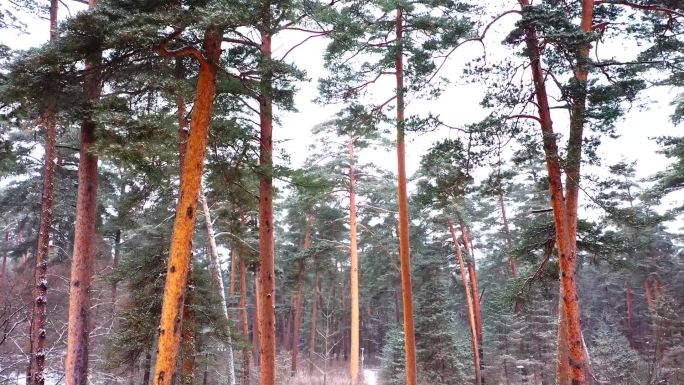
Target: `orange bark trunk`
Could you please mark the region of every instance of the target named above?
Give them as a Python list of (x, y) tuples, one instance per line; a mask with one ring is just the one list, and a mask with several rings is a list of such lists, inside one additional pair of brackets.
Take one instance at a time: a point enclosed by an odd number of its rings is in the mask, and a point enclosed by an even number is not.
[(478, 336), (478, 349), (480, 353), (480, 363), (483, 364), (482, 349), (482, 343), (483, 339), (482, 334), (483, 327), (482, 325), (478, 283), (476, 268), (476, 263), (474, 257), (473, 247), (470, 238), (469, 229), (464, 220), (459, 216), (460, 223), (464, 247), (467, 253), (467, 259), (466, 266), (468, 271), (473, 299), (473, 305), (474, 313)]
[(359, 380), (359, 349), (360, 334), (359, 325), (359, 273), (357, 245), (356, 201), (355, 193), (356, 187), (356, 182), (354, 162), (354, 138), (351, 134), (348, 147), (349, 149), (349, 163), (350, 197), (349, 196), (350, 212), (350, 269), (351, 331), (350, 358), (349, 369), (351, 385), (356, 385)]
[(190, 264), (192, 241), (196, 211), (196, 205), (200, 190), (200, 184), (204, 166), (204, 156), (211, 117), (216, 84), (216, 65), (221, 53), (220, 47), (222, 31), (209, 26), (204, 35), (204, 47), (207, 57), (200, 65), (190, 129), (181, 179), (182, 178), (173, 231), (163, 300), (159, 334), (159, 343), (154, 378), (155, 385), (171, 385), (176, 370), (175, 366), (179, 348), (181, 327), (181, 318)]
[(406, 168), (405, 167), (405, 155), (404, 126), (405, 122), (404, 111), (405, 107), (404, 100), (403, 53), (402, 41), (403, 37), (403, 18), (401, 9), (397, 9), (395, 25), (396, 29), (396, 37), (398, 46), (396, 50), (395, 59), (397, 114), (396, 118), (397, 130), (398, 193), (400, 264), (402, 287), (404, 332), (407, 385), (417, 385), (416, 368), (415, 333), (413, 303), (413, 295), (411, 279), (409, 223)]
[[(543, 142), (549, 179), (549, 187), (554, 218), (559, 256), (560, 277), (559, 316), (560, 322), (559, 329), (557, 375), (558, 384), (564, 385), (570, 381), (574, 385), (586, 385), (586, 353), (582, 338), (579, 307), (575, 279), (576, 257), (575, 239), (576, 235), (577, 203), (574, 190), (568, 198), (567, 207), (564, 196), (561, 171), (555, 135), (553, 129), (541, 60), (538, 38), (534, 27), (529, 27), (526, 32), (526, 39), (541, 126)], [(529, 0), (520, 0), (521, 5), (529, 6)], [(580, 151), (581, 148), (574, 149), (570, 145), (569, 151)], [(576, 130), (571, 130), (571, 136), (577, 135)], [(579, 176), (579, 163), (576, 164), (577, 174)], [(567, 175), (572, 176), (571, 169)]]
[(479, 352), (479, 344), (477, 328), (473, 303), (474, 299), (471, 293), (471, 287), (468, 282), (468, 281), (464, 259), (459, 245), (457, 240), (455, 231), (453, 227), (453, 223), (449, 219), (448, 223), (449, 229), (455, 249), (455, 254), (457, 262), (459, 266), (465, 294), (468, 313), (469, 327), (470, 327), (472, 348), (473, 354), (476, 384), (478, 385), (482, 385), (482, 379), (481, 366)]
[[(46, 134), (42, 197), (41, 202), (41, 217), (37, 244), (36, 263), (34, 272), (33, 303), (30, 342), (30, 355), (29, 374), (26, 385), (44, 385), (45, 344), (46, 332), (45, 325), (47, 313), (47, 292), (48, 288), (47, 269), (50, 234), (53, 218), (55, 173), (56, 169), (56, 144), (57, 140), (56, 121), (54, 107), (50, 106), (45, 110), (44, 121)], [(58, 0), (50, 0), (50, 40), (54, 41), (56, 36)]]
[(275, 277), (273, 198), (273, 191), (272, 174), (273, 170), (272, 153), (273, 149), (272, 138), (273, 124), (272, 87), (273, 75), (269, 63), (271, 59), (271, 43), (272, 37), (268, 31), (261, 31), (261, 61), (266, 64), (261, 69), (261, 93), (259, 97), (260, 111), (260, 156), (259, 163), (262, 170), (259, 177), (259, 245), (260, 267), (260, 299), (259, 303), (260, 333), (260, 385), (276, 385), (275, 360), (276, 356)]
[[(78, 177), (78, 188), (77, 199), (74, 248), (72, 259), (70, 285), (68, 319), (67, 350), (64, 369), (65, 385), (87, 385), (88, 363), (88, 353), (89, 317), (91, 304), (90, 293), (95, 246), (94, 242), (96, 231), (97, 216), (98, 158), (91, 152), (96, 140), (95, 133), (95, 123), (90, 115), (82, 121), (80, 133), (80, 143)], [(99, 75), (95, 69), (101, 61), (101, 52), (90, 54), (86, 61), (86, 73), (84, 81), (84, 91), (88, 100), (92, 104), (99, 98), (101, 91)], [(94, 7), (97, 1), (90, 0), (89, 7)]]

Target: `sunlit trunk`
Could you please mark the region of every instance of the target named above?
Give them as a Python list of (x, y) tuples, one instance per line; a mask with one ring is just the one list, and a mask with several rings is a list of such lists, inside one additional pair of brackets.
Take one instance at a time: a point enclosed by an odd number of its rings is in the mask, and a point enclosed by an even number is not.
[(166, 278), (159, 331), (159, 345), (156, 362), (154, 380), (155, 385), (172, 385), (179, 347), (183, 304), (190, 265), (192, 241), (196, 214), (196, 207), (204, 165), (204, 158), (211, 117), (216, 85), (216, 64), (220, 58), (222, 31), (211, 26), (205, 31), (204, 48), (208, 59), (200, 63), (190, 129), (181, 176), (180, 192), (177, 205)]

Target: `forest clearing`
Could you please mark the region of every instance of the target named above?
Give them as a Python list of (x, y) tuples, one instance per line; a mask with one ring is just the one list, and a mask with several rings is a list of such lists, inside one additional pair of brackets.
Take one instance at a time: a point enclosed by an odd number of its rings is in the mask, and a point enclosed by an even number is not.
[(684, 134), (684, 2), (665, 0), (252, 0), (1, 0), (0, 13), (0, 385), (684, 385)]

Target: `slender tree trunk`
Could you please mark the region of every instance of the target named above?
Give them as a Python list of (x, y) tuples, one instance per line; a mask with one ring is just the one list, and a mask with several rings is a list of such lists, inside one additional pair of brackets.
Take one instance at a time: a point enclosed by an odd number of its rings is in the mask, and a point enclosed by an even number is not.
[(299, 350), (300, 341), (301, 337), (300, 335), (302, 319), (302, 312), (304, 300), (303, 292), (299, 291), (295, 297), (295, 304), (294, 319), (292, 333), (291, 343), (292, 351), (291, 374), (292, 378), (296, 375), (297, 367), (297, 362)]
[[(6, 284), (7, 278), (7, 265), (8, 255), (7, 248), (6, 250), (3, 254), (2, 265), (0, 269), (0, 289)], [(9, 231), (5, 231), (5, 248), (9, 247)]]
[[(212, 275), (212, 279), (214, 284), (218, 290), (222, 304), (223, 316), (226, 324), (227, 344), (229, 385), (234, 385), (237, 383), (234, 366), (234, 359), (230, 326), (230, 319), (228, 313), (228, 303), (225, 294), (222, 273), (220, 265), (216, 241), (209, 209), (204, 192), (201, 192), (199, 197), (202, 207), (209, 241), (210, 257), (210, 270)], [(234, 263), (237, 259), (233, 258)]]
[(480, 363), (480, 383), (485, 384), (484, 377), (483, 336), (483, 329), (481, 315), (480, 299), (475, 261), (472, 244), (470, 240), (469, 229), (462, 217), (458, 214), (464, 247), (467, 253), (467, 258), (466, 265), (468, 272), (472, 294), (473, 308), (477, 334), (479, 363)]
[(468, 278), (466, 274), (466, 268), (463, 256), (457, 240), (455, 231), (451, 219), (448, 222), (449, 229), (455, 249), (455, 254), (460, 270), (462, 282), (463, 282), (468, 312), (468, 317), (470, 330), (475, 372), (475, 383), (478, 385), (482, 385), (482, 377), (479, 351), (480, 353), (477, 328), (473, 302), (475, 301), (471, 292), (471, 286), (468, 282)]
[[(112, 263), (112, 269), (115, 270), (118, 268), (120, 257), (121, 240), (122, 232), (120, 228), (118, 228), (115, 233), (114, 256)], [(111, 288), (111, 292), (112, 314), (114, 315), (116, 311), (117, 289), (117, 281), (113, 281)]]
[(155, 369), (155, 385), (171, 385), (174, 377), (176, 360), (179, 348), (182, 311), (190, 264), (192, 239), (196, 214), (196, 207), (204, 164), (204, 156), (211, 117), (216, 84), (216, 64), (220, 58), (222, 31), (210, 26), (204, 35), (204, 50), (208, 57), (200, 65), (190, 129), (183, 167), (182, 180), (173, 231), (162, 308), (159, 336), (159, 346)]
[[(91, 304), (90, 293), (95, 245), (97, 213), (98, 167), (98, 157), (91, 152), (96, 140), (95, 133), (96, 127), (90, 112), (81, 124), (80, 135), (80, 150), (78, 174), (78, 185), (75, 230), (74, 251), (72, 257), (69, 300), (67, 346), (64, 371), (65, 385), (88, 385), (88, 353), (89, 317)], [(88, 104), (92, 105), (99, 97), (101, 92), (100, 75), (96, 70), (101, 60), (101, 52), (97, 51), (87, 56), (85, 68), (84, 89)], [(97, 0), (89, 0), (90, 7), (95, 7)]]
[[(241, 320), (242, 332), (245, 338), (249, 338), (249, 326), (247, 306), (247, 294), (246, 271), (246, 265), (242, 253), (239, 254), (240, 273), (240, 299), (239, 304), (241, 315)], [(246, 346), (243, 350), (243, 375), (242, 384), (245, 385), (249, 384), (250, 370), (250, 351)]]
[[(259, 245), (260, 267), (260, 294), (261, 298), (259, 302), (260, 334), (260, 385), (275, 385), (276, 381), (275, 363), (276, 349), (275, 334), (276, 330), (275, 309), (275, 272), (273, 206), (273, 192), (272, 177), (273, 169), (272, 154), (273, 148), (272, 141), (273, 119), (272, 95), (271, 42), (272, 38), (269, 31), (261, 31), (261, 90), (259, 99), (260, 109), (260, 162), (261, 172), (259, 176)], [(265, 12), (269, 13), (265, 19), (269, 19), (271, 10), (267, 8)]]
[(230, 274), (229, 297), (229, 303), (235, 294), (236, 280), (237, 267), (238, 261), (237, 254), (236, 249), (237, 251), (237, 246), (233, 242), (230, 252)]
[[(45, 324), (47, 313), (47, 295), (48, 283), (47, 272), (49, 245), (53, 214), (55, 189), (56, 157), (56, 145), (57, 139), (55, 110), (54, 106), (49, 106), (44, 113), (44, 122), (46, 134), (42, 197), (41, 202), (41, 216), (36, 256), (36, 263), (34, 273), (33, 304), (30, 343), (31, 347), (30, 352), (29, 375), (27, 379), (27, 385), (44, 385), (45, 346), (46, 332)], [(58, 0), (50, 0), (50, 40), (55, 41), (57, 32)], [(3, 259), (3, 277), (6, 263)]]
[(259, 282), (259, 277), (260, 275), (258, 271), (255, 271), (254, 276), (254, 296), (255, 306), (253, 324), (252, 343), (254, 359), (255, 365), (260, 366), (260, 353), (259, 355), (260, 347), (260, 342), (261, 338), (260, 327), (261, 323), (260, 318), (260, 300), (261, 292)]
[[(291, 376), (295, 376), (297, 369), (297, 361), (299, 350), (302, 318), (304, 299), (304, 286), (305, 262), (303, 258), (300, 262), (299, 270), (297, 276), (295, 299), (295, 305), (294, 320), (292, 338), (292, 353)], [(309, 213), (306, 217), (306, 226), (303, 243), (303, 248), (305, 252), (309, 251), (311, 247), (312, 217)]]
[[(582, 340), (579, 305), (575, 281), (576, 253), (575, 241), (576, 233), (577, 203), (575, 196), (568, 196), (567, 207), (564, 196), (558, 149), (552, 123), (541, 60), (539, 44), (535, 28), (531, 25), (526, 32), (526, 40), (537, 101), (549, 179), (549, 187), (554, 218), (559, 255), (560, 278), (559, 341), (558, 346), (557, 381), (558, 385), (565, 385), (570, 381), (574, 385), (586, 385), (586, 353)], [(577, 174), (574, 176), (572, 169), (567, 171), (568, 177), (573, 179), (573, 191), (577, 189), (576, 182), (579, 175), (579, 163), (576, 163)], [(571, 150), (580, 154), (581, 148), (570, 145), (568, 157), (573, 157)], [(520, 0), (521, 5), (529, 7), (529, 0)], [(571, 126), (571, 142), (577, 135)], [(579, 138), (581, 147), (581, 132)]]
[(350, 362), (349, 370), (351, 385), (356, 385), (359, 380), (359, 354), (360, 350), (359, 343), (360, 339), (359, 322), (359, 268), (358, 263), (357, 240), (356, 205), (356, 186), (354, 144), (354, 137), (350, 134), (348, 149), (349, 147), (349, 173), (350, 189), (349, 193), (350, 215), (350, 271), (351, 327)]
[(633, 308), (633, 296), (631, 288), (628, 283), (626, 286), (626, 317), (627, 335), (630, 347), (635, 348), (634, 340), (632, 320)]
[(293, 326), (295, 322), (295, 311), (297, 299), (296, 293), (293, 293), (290, 299), (290, 303), (288, 313), (286, 316), (287, 317), (284, 323), (284, 327), (282, 330), (282, 335), (281, 342), (283, 346), (286, 350), (291, 351), (292, 349), (292, 336)]
[(402, 285), (405, 350), (407, 385), (417, 385), (416, 370), (415, 334), (413, 304), (413, 295), (411, 279), (409, 226), (407, 183), (405, 164), (404, 119), (404, 104), (403, 49), (402, 43), (403, 35), (403, 17), (401, 8), (396, 10), (396, 37), (398, 46), (396, 49), (395, 60), (397, 111), (397, 148), (398, 170), (398, 193), (400, 258)]
[[(504, 200), (503, 190), (499, 186), (499, 193), (498, 195), (503, 227), (506, 240), (506, 248), (509, 253), (511, 252), (513, 245), (512, 239), (509, 226)], [(511, 254), (509, 257), (509, 262), (511, 267), (511, 271), (513, 278), (517, 277), (517, 264), (515, 256)]]
[[(576, 257), (577, 251), (576, 241), (578, 214), (578, 208), (582, 143), (586, 112), (589, 45), (585, 45), (576, 55), (576, 69), (572, 96), (573, 102), (565, 168), (566, 177), (565, 188), (566, 208), (568, 227), (568, 234), (571, 247), (571, 254)], [(594, 0), (582, 0), (582, 12), (581, 27), (582, 31), (588, 34), (592, 32), (592, 27)], [(559, 363), (559, 373), (568, 372), (568, 376), (559, 376), (558, 381), (563, 385), (576, 378), (570, 371), (571, 366), (570, 359), (561, 356)], [(588, 350), (584, 341), (583, 335), (581, 335), (585, 377), (589, 378), (593, 376)], [(569, 331), (559, 332), (559, 352), (570, 352), (569, 348), (562, 345), (571, 343), (568, 341)], [(569, 311), (565, 306), (565, 301), (560, 301), (562, 315), (560, 321), (562, 330), (568, 328), (566, 324), (569, 316)], [(573, 278), (575, 274), (574, 270), (575, 261), (573, 261)], [(562, 292), (563, 288), (561, 287), (561, 298), (565, 297)]]
[(316, 348), (317, 326), (318, 307), (318, 303), (320, 298), (320, 275), (318, 270), (316, 270), (313, 298), (312, 300), (311, 321), (311, 327), (309, 340), (309, 344), (308, 357), (310, 361), (309, 371), (311, 372), (313, 369), (313, 364), (312, 360), (315, 358)]

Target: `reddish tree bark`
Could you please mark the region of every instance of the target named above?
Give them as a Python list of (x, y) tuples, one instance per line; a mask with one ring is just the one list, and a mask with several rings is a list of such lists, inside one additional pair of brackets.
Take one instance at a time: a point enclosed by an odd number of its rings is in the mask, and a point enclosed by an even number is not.
[[(269, 31), (262, 30), (261, 35), (261, 44), (260, 48), (262, 65), (260, 69), (261, 73), (261, 91), (259, 96), (260, 118), (260, 155), (259, 162), (261, 169), (259, 177), (259, 246), (260, 268), (260, 299), (259, 303), (260, 335), (260, 385), (276, 385), (275, 357), (276, 359), (275, 279), (274, 224), (273, 211), (272, 155), (273, 147), (272, 138), (273, 124), (272, 87), (273, 75), (270, 66), (272, 37)], [(263, 20), (268, 25), (269, 20)]]
[(477, 333), (478, 351), (480, 370), (480, 381), (484, 384), (483, 372), (484, 368), (483, 347), (483, 329), (481, 315), (480, 299), (476, 267), (476, 263), (474, 258), (473, 247), (470, 238), (468, 227), (462, 217), (458, 215), (461, 228), (462, 238), (464, 247), (467, 253), (466, 267), (468, 271), (472, 295), (473, 311)]
[[(580, 322), (579, 302), (575, 283), (576, 252), (577, 204), (583, 121), (584, 115), (576, 116), (572, 119), (581, 124), (571, 122), (571, 131), (569, 140), (566, 173), (568, 180), (566, 198), (564, 196), (559, 153), (550, 112), (538, 38), (534, 26), (529, 26), (526, 32), (527, 53), (529, 57), (537, 104), (549, 179), (549, 187), (559, 254), (560, 278), (558, 352), (557, 375), (558, 383), (564, 385), (569, 381), (574, 385), (586, 385), (587, 353), (583, 341)], [(589, 17), (590, 26), (593, 1), (583, 0), (583, 16), (582, 25), (583, 31)], [(521, 6), (530, 6), (529, 0), (519, 0)], [(578, 81), (586, 83), (586, 76), (583, 80), (578, 72)], [(579, 71), (586, 67), (580, 66)]]
[(395, 57), (396, 90), (397, 108), (396, 122), (397, 126), (397, 139), (398, 183), (399, 229), (400, 257), (400, 265), (402, 285), (405, 352), (407, 385), (417, 385), (416, 370), (415, 331), (414, 323), (413, 296), (411, 277), (409, 227), (407, 181), (405, 163), (405, 155), (404, 126), (405, 122), (404, 111), (405, 107), (404, 98), (404, 82), (403, 47), (402, 43), (403, 35), (403, 17), (401, 9), (397, 9), (395, 22), (397, 45)]
[[(96, 140), (95, 134), (96, 126), (91, 116), (87, 116), (81, 123), (76, 216), (74, 248), (71, 267), (68, 319), (67, 350), (64, 371), (65, 385), (88, 385), (88, 353), (89, 317), (91, 304), (90, 293), (95, 245), (97, 213), (98, 167), (98, 157), (91, 152)], [(84, 90), (88, 103), (92, 104), (99, 98), (101, 91), (100, 75), (96, 69), (101, 61), (101, 52), (93, 52), (87, 56), (85, 65)], [(96, 6), (97, 0), (89, 0), (90, 8)]]
[[(221, 52), (222, 31), (215, 27), (208, 27), (205, 32), (203, 52), (190, 49), (199, 60), (199, 71), (190, 129), (183, 166), (182, 181), (177, 206), (166, 278), (159, 332), (159, 342), (154, 379), (155, 385), (171, 385), (174, 377), (180, 339), (182, 312), (190, 265), (192, 240), (196, 213), (196, 205), (200, 190), (200, 183), (203, 171), (205, 150), (212, 113), (213, 99), (215, 94), (217, 65)], [(165, 43), (159, 47), (161, 55), (174, 57), (174, 53), (166, 50)]]
[[(48, 283), (47, 272), (49, 245), (53, 214), (55, 187), (56, 161), (56, 145), (57, 139), (55, 110), (54, 106), (48, 106), (43, 117), (46, 133), (43, 182), (41, 205), (41, 217), (37, 244), (36, 263), (34, 272), (33, 303), (30, 337), (30, 359), (27, 385), (44, 385), (45, 344), (46, 334), (45, 324), (47, 316), (47, 297)], [(55, 41), (57, 32), (58, 0), (50, 0), (50, 40)], [(6, 261), (3, 259), (3, 276)]]
[(449, 219), (448, 224), (449, 229), (455, 249), (455, 256), (460, 269), (461, 278), (464, 286), (464, 291), (466, 299), (468, 318), (471, 336), (471, 340), (473, 355), (476, 384), (478, 385), (482, 385), (482, 378), (480, 358), (480, 353), (478, 335), (474, 306), (473, 304), (475, 300), (471, 292), (471, 286), (468, 281), (464, 259), (459, 245), (457, 240), (452, 221)]

